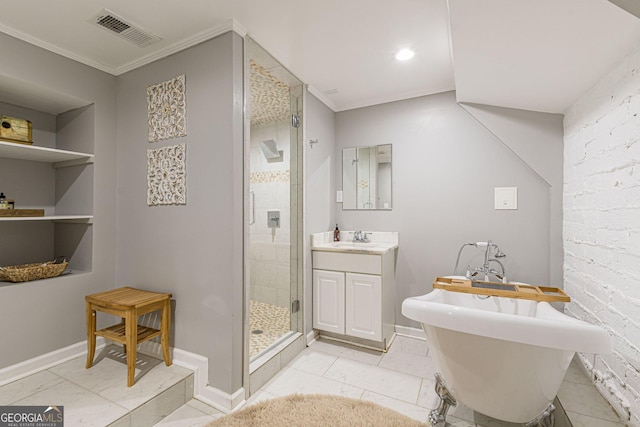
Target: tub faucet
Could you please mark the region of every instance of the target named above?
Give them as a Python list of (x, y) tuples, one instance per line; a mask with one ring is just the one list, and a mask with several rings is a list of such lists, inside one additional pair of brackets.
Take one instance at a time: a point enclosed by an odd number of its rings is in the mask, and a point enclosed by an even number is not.
[[(506, 273), (504, 264), (496, 258), (501, 258), (506, 256), (495, 243), (490, 240), (485, 242), (465, 243), (460, 248), (454, 269), (454, 275), (456, 275), (461, 255), (465, 246), (473, 246), (477, 248), (485, 248), (484, 259), (483, 265), (478, 267), (472, 268), (468, 265), (465, 276), (469, 279), (476, 277), (479, 273), (483, 273), (485, 282), (489, 280), (489, 275), (493, 275), (499, 279), (504, 283), (507, 283)], [(490, 263), (496, 263), (500, 267), (500, 271), (490, 267)], [(493, 249), (495, 249), (495, 254), (491, 258)]]

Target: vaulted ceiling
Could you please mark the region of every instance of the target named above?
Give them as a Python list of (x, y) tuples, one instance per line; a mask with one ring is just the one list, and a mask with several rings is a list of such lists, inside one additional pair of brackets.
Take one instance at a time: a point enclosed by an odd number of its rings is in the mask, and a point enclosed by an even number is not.
[[(640, 48), (640, 19), (633, 15), (634, 3), (629, 0), (388, 0), (193, 0), (182, 2), (163, 0), (29, 0), (16, 7), (5, 7), (0, 17), (1, 31), (112, 74), (117, 75), (231, 29), (248, 34), (309, 86), (312, 92), (335, 111), (343, 110), (456, 89), (458, 101), (547, 112), (562, 113), (602, 76), (629, 53)], [(156, 36), (161, 40), (146, 47), (139, 47), (94, 23), (104, 9), (142, 31)], [(411, 61), (399, 62), (392, 55), (402, 47), (411, 47), (417, 53)]]

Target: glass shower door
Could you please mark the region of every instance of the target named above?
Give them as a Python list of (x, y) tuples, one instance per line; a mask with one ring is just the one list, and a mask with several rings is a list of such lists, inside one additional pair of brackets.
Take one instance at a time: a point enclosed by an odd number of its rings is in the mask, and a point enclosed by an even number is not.
[(299, 297), (301, 286), (301, 250), (302, 222), (301, 217), (302, 197), (301, 174), (302, 170), (301, 131), (302, 84), (256, 44), (248, 41), (249, 73), (250, 117), (248, 165), (249, 169), (249, 267), (248, 271), (249, 287), (249, 358), (254, 360), (286, 338), (302, 329)]

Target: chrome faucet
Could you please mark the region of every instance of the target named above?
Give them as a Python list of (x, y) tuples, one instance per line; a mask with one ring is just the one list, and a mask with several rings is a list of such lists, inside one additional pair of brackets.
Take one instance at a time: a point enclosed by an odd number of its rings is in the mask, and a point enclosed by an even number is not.
[(354, 232), (353, 242), (361, 242), (365, 243), (369, 242), (368, 235), (369, 233), (363, 232), (359, 230)]
[[(488, 242), (481, 242), (476, 243), (476, 247), (486, 244), (486, 248), (484, 258), (484, 263), (482, 266), (471, 269), (468, 266), (467, 273), (467, 278), (475, 277), (479, 273), (484, 273), (484, 280), (489, 282), (489, 274), (494, 275), (504, 283), (507, 283), (506, 272), (503, 263), (495, 258), (490, 258), (490, 251), (494, 246), (496, 249), (496, 257), (503, 257), (506, 255), (499, 249), (498, 245), (493, 244), (490, 239)], [(495, 269), (491, 268), (489, 264), (491, 262), (495, 262), (500, 266), (501, 270), (500, 272)], [(474, 272), (469, 276), (469, 272)]]
[[(456, 275), (462, 251), (467, 246), (473, 246), (477, 248), (485, 248), (484, 261), (483, 266), (472, 268), (468, 266), (465, 276), (470, 279), (475, 277), (480, 273), (484, 273), (484, 280), (489, 281), (489, 275), (492, 275), (503, 281), (503, 283), (507, 283), (506, 273), (504, 264), (496, 258), (501, 258), (506, 256), (504, 252), (501, 251), (499, 247), (490, 240), (486, 242), (464, 243), (461, 248), (460, 248), (454, 269), (454, 275)], [(500, 271), (490, 267), (490, 263), (496, 263), (500, 267)], [(493, 250), (495, 250), (495, 254), (491, 254)]]

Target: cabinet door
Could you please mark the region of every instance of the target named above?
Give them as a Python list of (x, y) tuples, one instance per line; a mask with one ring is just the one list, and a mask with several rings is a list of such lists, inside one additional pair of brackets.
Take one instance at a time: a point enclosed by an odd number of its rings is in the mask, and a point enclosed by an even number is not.
[(347, 273), (346, 276), (346, 310), (345, 314), (346, 334), (351, 336), (363, 338), (376, 341), (382, 341), (382, 281), (381, 276)]
[(340, 334), (345, 334), (345, 274), (341, 272), (318, 270), (313, 270), (313, 328)]

